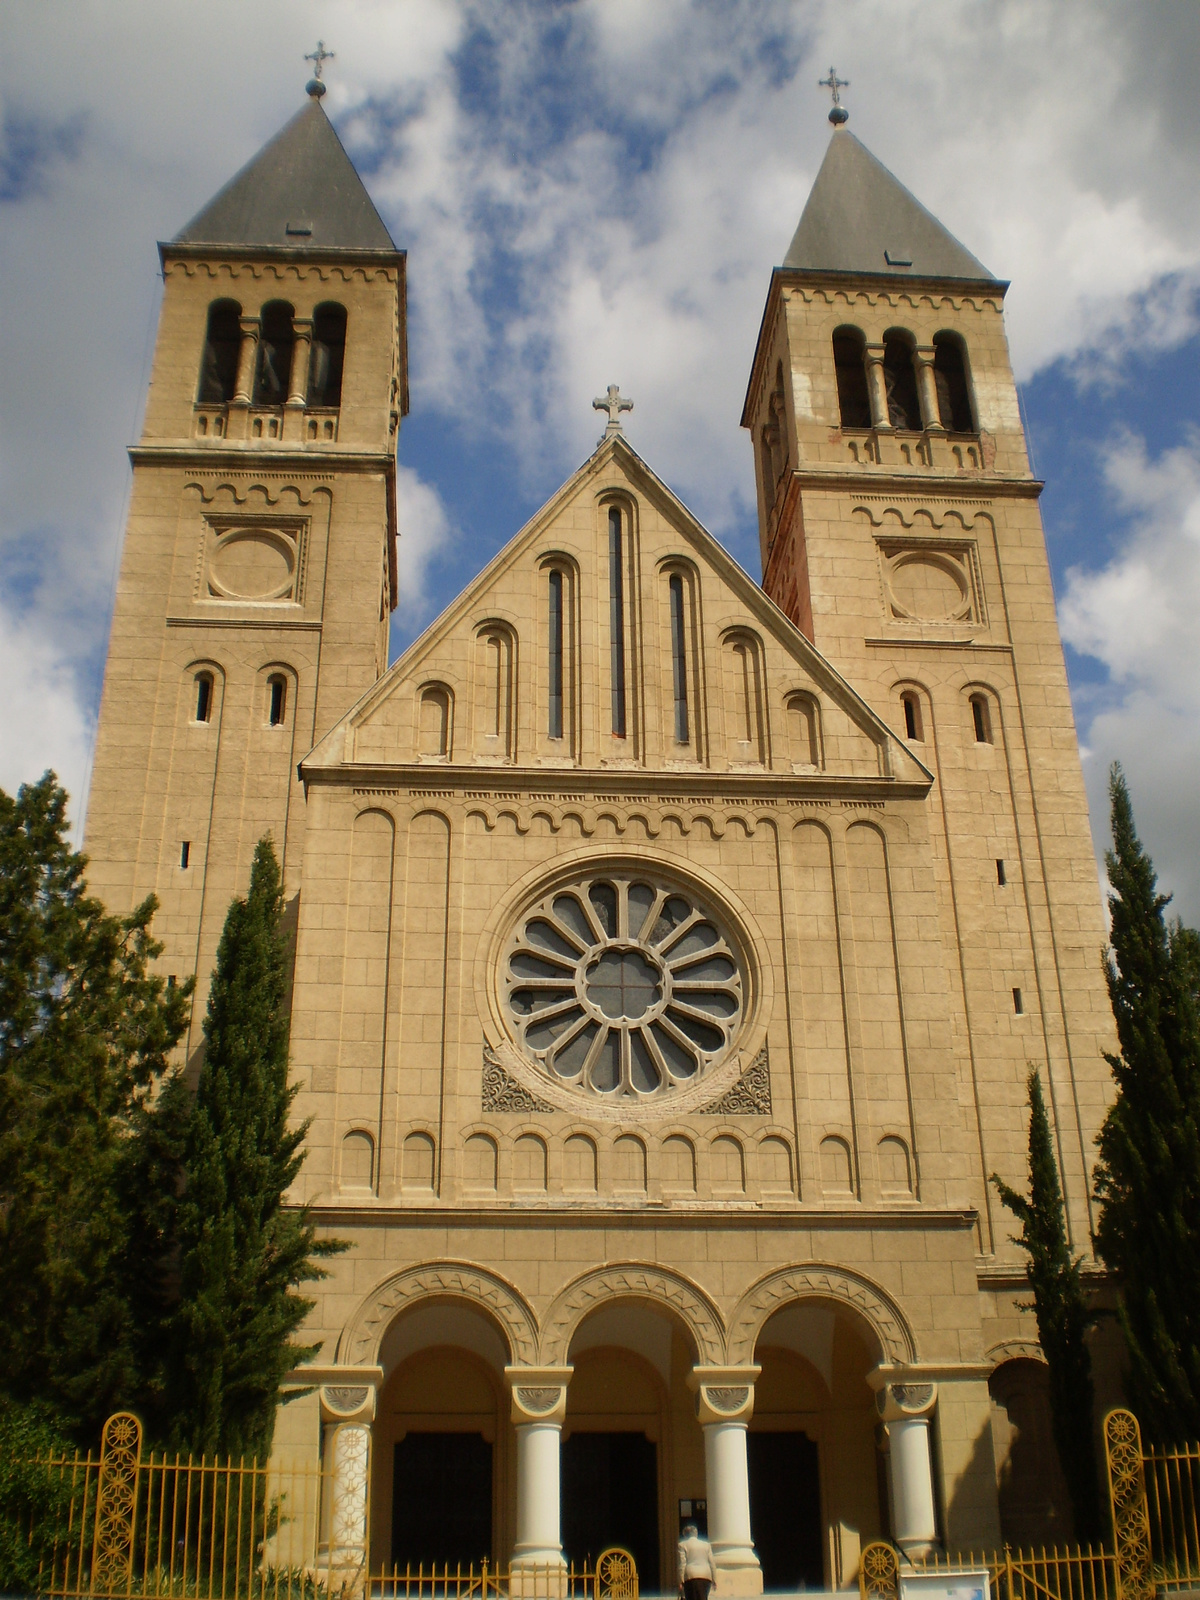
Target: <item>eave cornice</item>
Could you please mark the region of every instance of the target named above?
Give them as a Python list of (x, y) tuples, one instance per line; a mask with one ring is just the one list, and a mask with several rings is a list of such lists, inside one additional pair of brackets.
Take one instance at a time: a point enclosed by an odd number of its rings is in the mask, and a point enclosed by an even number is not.
[(934, 781), (824, 774), (811, 776), (733, 772), (678, 773), (659, 770), (554, 769), (447, 766), (420, 763), (391, 764), (343, 763), (324, 767), (301, 760), (296, 771), (304, 783), (421, 794), (439, 790), (458, 798), (517, 798), (534, 803), (541, 799), (577, 801), (581, 793), (591, 798), (638, 804), (661, 804), (679, 800), (714, 802), (733, 805), (796, 806), (833, 800), (878, 804), (891, 800), (925, 798)]

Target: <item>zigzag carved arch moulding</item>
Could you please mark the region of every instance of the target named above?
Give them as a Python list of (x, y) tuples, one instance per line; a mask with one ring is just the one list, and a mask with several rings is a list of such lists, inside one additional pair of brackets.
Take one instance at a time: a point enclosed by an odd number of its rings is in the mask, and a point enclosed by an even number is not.
[(584, 1274), (560, 1292), (545, 1315), (540, 1358), (545, 1365), (566, 1365), (572, 1337), (585, 1316), (599, 1303), (623, 1297), (654, 1301), (678, 1315), (694, 1338), (700, 1364), (721, 1365), (724, 1359), (724, 1324), (719, 1310), (693, 1282), (676, 1273), (647, 1263), (612, 1264)]
[(511, 1285), (487, 1270), (466, 1262), (444, 1261), (404, 1270), (378, 1283), (364, 1298), (343, 1331), (338, 1344), (338, 1361), (357, 1366), (377, 1362), (385, 1331), (398, 1314), (424, 1300), (440, 1298), (465, 1300), (477, 1306), (497, 1322), (507, 1340), (512, 1364), (535, 1364), (538, 1340), (536, 1318), (527, 1303)]
[(776, 1271), (747, 1290), (733, 1312), (729, 1340), (729, 1362), (736, 1365), (752, 1363), (757, 1339), (765, 1323), (774, 1312), (790, 1302), (816, 1299), (839, 1302), (855, 1311), (869, 1324), (878, 1342), (881, 1358), (902, 1364), (915, 1360), (917, 1353), (912, 1333), (898, 1308), (878, 1287), (853, 1273), (817, 1262)]

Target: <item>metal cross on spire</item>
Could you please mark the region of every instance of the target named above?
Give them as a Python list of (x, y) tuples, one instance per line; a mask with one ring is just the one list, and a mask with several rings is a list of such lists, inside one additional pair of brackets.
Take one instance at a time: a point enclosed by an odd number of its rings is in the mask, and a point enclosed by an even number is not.
[(633, 410), (633, 400), (620, 396), (619, 385), (611, 384), (607, 388), (606, 396), (594, 399), (593, 408), (607, 413), (608, 419), (603, 439), (623, 432), (619, 414)]
[(322, 81), (323, 65), (325, 61), (336, 58), (336, 52), (326, 51), (323, 40), (319, 40), (315, 51), (304, 56), (305, 61), (310, 61), (314, 63), (314, 75), (306, 87), (309, 95), (319, 99), (326, 91), (326, 87)]
[(831, 90), (833, 103), (828, 118), (835, 128), (845, 124), (848, 119), (849, 114), (840, 101), (840, 88), (849, 86), (849, 80), (842, 80), (837, 76), (836, 69), (831, 65), (827, 78), (818, 81), (818, 87), (826, 87)]

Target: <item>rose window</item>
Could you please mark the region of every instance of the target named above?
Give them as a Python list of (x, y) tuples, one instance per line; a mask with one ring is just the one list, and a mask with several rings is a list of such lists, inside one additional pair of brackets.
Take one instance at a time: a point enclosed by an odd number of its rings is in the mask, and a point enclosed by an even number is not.
[(511, 1023), (525, 1049), (551, 1076), (595, 1094), (646, 1096), (690, 1083), (726, 1054), (742, 1022), (743, 986), (739, 962), (717, 919), (688, 892), (632, 877), (605, 874), (556, 890), (524, 915), (508, 946), (504, 969), (504, 991)]

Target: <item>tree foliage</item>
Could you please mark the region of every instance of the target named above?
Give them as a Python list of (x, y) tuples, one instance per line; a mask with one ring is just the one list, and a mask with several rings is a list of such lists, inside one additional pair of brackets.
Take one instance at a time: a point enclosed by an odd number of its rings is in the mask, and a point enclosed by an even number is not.
[(1028, 1076), (1030, 1193), (1026, 1199), (993, 1174), (992, 1180), (1004, 1204), (1023, 1225), (1015, 1241), (1028, 1253), (1027, 1274), (1033, 1293), (1039, 1340), (1048, 1365), (1052, 1429), (1073, 1508), (1076, 1539), (1080, 1542), (1099, 1542), (1103, 1531), (1094, 1430), (1094, 1385), (1086, 1335), (1092, 1319), (1081, 1277), (1080, 1260), (1072, 1255), (1067, 1236), (1060, 1179), (1038, 1070), (1031, 1070)]
[(129, 1168), (153, 1090), (187, 1024), (191, 984), (170, 989), (149, 967), (161, 949), (149, 933), (156, 902), (150, 897), (124, 918), (113, 917), (85, 888), (86, 859), (67, 844), (66, 794), (49, 771), (37, 784), (22, 786), (15, 799), (0, 790), (0, 1304), (0, 1381), (10, 1398), (50, 1400), (82, 1439), (93, 1439), (106, 1414), (140, 1394), (139, 1334), (130, 1294), (144, 1267), (135, 1250), (137, 1194)]
[(1164, 916), (1170, 897), (1158, 893), (1155, 871), (1137, 835), (1127, 784), (1118, 765), (1109, 774), (1113, 847), (1106, 857), (1111, 893), (1111, 949), (1107, 962), (1107, 978), (1121, 1053), (1108, 1056), (1118, 1090), (1100, 1133), (1096, 1191), (1101, 1203), (1097, 1234), (1098, 1253), (1117, 1276), (1121, 1293), (1120, 1313), (1129, 1351), (1132, 1400), (1149, 1435), (1163, 1441), (1200, 1438), (1200, 936)]
[(70, 1471), (60, 1472), (48, 1464), (48, 1458), (69, 1459), (73, 1451), (52, 1408), (40, 1401), (21, 1404), (0, 1398), (0, 1595), (29, 1595), (36, 1592), (39, 1565), (52, 1559), (56, 1546), (61, 1548), (69, 1543), (72, 1488)]
[(283, 905), (280, 873), (269, 838), (256, 848), (248, 897), (231, 903), (220, 944), (204, 1028), (206, 1053), (183, 1147), (183, 1190), (175, 1229), (179, 1280), (178, 1302), (170, 1323), (170, 1368), (165, 1392), (174, 1444), (196, 1452), (267, 1457), (282, 1377), (316, 1350), (291, 1341), (312, 1303), (294, 1291), (299, 1284), (325, 1275), (314, 1259), (345, 1247), (336, 1241), (318, 1240), (306, 1210), (284, 1208), (285, 1193), (300, 1169), (306, 1124), (289, 1126), (288, 1115), (296, 1089), (288, 1084), (288, 942), (280, 926)]

